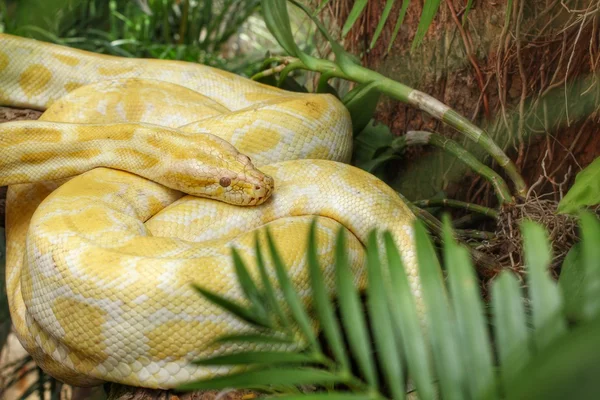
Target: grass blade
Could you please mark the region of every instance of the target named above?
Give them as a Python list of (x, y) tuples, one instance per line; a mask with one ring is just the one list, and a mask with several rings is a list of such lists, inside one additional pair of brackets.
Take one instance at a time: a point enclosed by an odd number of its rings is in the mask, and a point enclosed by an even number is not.
[(463, 13), (462, 20), (462, 24), (464, 25), (471, 10), (473, 5), (473, 0), (468, 0)]
[(269, 319), (269, 316), (265, 308), (263, 298), (248, 271), (241, 257), (235, 247), (232, 247), (232, 256), (238, 281), (242, 290), (257, 314), (260, 314), (262, 319)]
[(238, 343), (261, 344), (272, 344), (276, 345), (285, 344), (293, 344), (293, 339), (286, 337), (281, 337), (269, 335), (253, 334), (233, 334), (229, 335), (224, 335), (219, 337), (212, 342), (215, 343)]
[(415, 233), (419, 271), (423, 296), (425, 301), (428, 330), (428, 334), (431, 342), (433, 357), (440, 382), (440, 389), (446, 399), (464, 399), (463, 387), (465, 382), (464, 370), (460, 363), (459, 344), (455, 334), (456, 328), (449, 312), (449, 305), (439, 263), (435, 251), (424, 226), (420, 220), (415, 220)]
[(561, 290), (564, 301), (564, 309), (567, 319), (574, 321), (580, 321), (585, 320), (585, 305), (586, 288), (589, 284), (587, 279), (585, 267), (581, 253), (581, 243), (577, 243), (571, 247), (562, 264), (560, 276), (558, 282), (559, 287)]
[(302, 364), (319, 362), (312, 356), (307, 354), (294, 352), (262, 351), (249, 351), (233, 354), (229, 354), (206, 358), (193, 361), (193, 364), (198, 365), (213, 366), (236, 365), (270, 364), (268, 365), (281, 364)]
[(337, 375), (320, 369), (291, 367), (287, 368), (282, 367), (274, 369), (271, 368), (251, 370), (229, 375), (193, 382), (179, 386), (177, 389), (182, 391), (203, 390), (235, 389), (240, 388), (248, 389), (271, 385), (312, 385), (341, 383), (342, 379)]
[(222, 308), (241, 319), (253, 325), (265, 328), (271, 327), (269, 321), (263, 319), (252, 310), (244, 307), (221, 296), (197, 285), (193, 284), (194, 289), (200, 293), (201, 295), (214, 304)]
[(316, 234), (316, 219), (314, 219), (310, 228), (308, 248), (308, 262), (311, 285), (316, 311), (325, 337), (330, 346), (334, 356), (343, 371), (349, 371), (349, 363), (344, 346), (343, 339), (339, 325), (335, 317), (334, 309), (326, 289), (323, 276), (317, 255)]
[(370, 340), (367, 331), (366, 323), (360, 301), (358, 293), (353, 283), (353, 275), (349, 267), (346, 251), (345, 240), (345, 231), (341, 228), (338, 233), (336, 245), (336, 283), (338, 298), (342, 320), (348, 340), (350, 348), (355, 357), (360, 370), (371, 387), (376, 387), (377, 384)]
[(355, 0), (352, 8), (343, 26), (342, 31), (342, 37), (345, 37), (352, 28), (356, 22), (360, 17), (363, 11), (367, 4), (368, 0)]
[(581, 244), (582, 261), (584, 265), (586, 280), (584, 290), (583, 315), (587, 319), (592, 319), (596, 317), (600, 311), (600, 222), (597, 217), (589, 212), (582, 212), (580, 215), (581, 220), (580, 225), (582, 239)]
[(538, 350), (546, 346), (566, 331), (566, 325), (563, 317), (561, 293), (557, 285), (546, 272), (551, 260), (551, 250), (544, 227), (530, 221), (524, 221), (521, 227), (523, 238), (525, 264), (527, 269), (527, 276), (531, 301), (535, 343)]
[(284, 264), (277, 250), (272, 236), (267, 228), (266, 234), (271, 256), (281, 289), (292, 314), (298, 325), (302, 333), (314, 351), (320, 351), (320, 346), (312, 327), (311, 322), (305, 309), (301, 302), (298, 294), (293, 286)]
[(369, 48), (372, 49), (377, 41), (388, 19), (393, 6), (395, 4), (395, 0), (387, 0), (381, 15), (378, 22), (375, 32), (370, 44)]
[(260, 244), (259, 236), (258, 232), (255, 236), (255, 251), (257, 263), (266, 299), (269, 303), (271, 309), (276, 313), (283, 328), (289, 333), (291, 328), (289, 320), (279, 303), (279, 302), (275, 296), (276, 291), (272, 284), (268, 273)]
[(387, 294), (385, 289), (381, 263), (378, 248), (377, 236), (375, 231), (371, 231), (368, 238), (367, 255), (367, 262), (368, 284), (367, 288), (369, 313), (371, 320), (375, 345), (379, 355), (381, 370), (390, 388), (391, 393), (394, 399), (405, 399), (405, 390), (403, 382), (399, 377), (403, 377), (401, 361), (401, 355), (395, 339), (390, 317), (390, 312), (387, 302)]
[(517, 278), (510, 272), (503, 270), (495, 279), (491, 286), (491, 291), (494, 327), (497, 344), (499, 363), (504, 391), (509, 394), (512, 380), (522, 372), (523, 367), (529, 360), (531, 356), (528, 333), (522, 295)]
[(394, 43), (400, 28), (404, 20), (408, 7), (410, 4), (410, 0), (403, 0), (402, 8), (401, 9), (393, 31), (391, 39), (388, 45), (387, 52), (389, 53), (393, 44)]
[(422, 12), (421, 16), (413, 42), (411, 48), (411, 52), (419, 46), (432, 23), (436, 15), (440, 5), (441, 0), (426, 0), (424, 3)]
[(391, 312), (391, 319), (400, 335), (403, 351), (406, 356), (409, 373), (415, 384), (419, 398), (427, 400), (435, 398), (435, 392), (432, 384), (433, 378), (430, 362), (430, 356), (427, 350), (424, 336), (420, 326), (417, 310), (410, 286), (399, 252), (390, 233), (385, 231), (384, 238), (390, 276), (390, 290), (388, 290), (388, 302)]
[(450, 218), (444, 217), (443, 236), (446, 267), (452, 298), (452, 303), (455, 313), (461, 346), (463, 364), (470, 378), (467, 379), (472, 399), (483, 398), (484, 393), (488, 395), (487, 399), (496, 399), (497, 395), (491, 395), (490, 389), (495, 383), (490, 342), (483, 311), (483, 306), (475, 273), (467, 250), (457, 244), (453, 237)]

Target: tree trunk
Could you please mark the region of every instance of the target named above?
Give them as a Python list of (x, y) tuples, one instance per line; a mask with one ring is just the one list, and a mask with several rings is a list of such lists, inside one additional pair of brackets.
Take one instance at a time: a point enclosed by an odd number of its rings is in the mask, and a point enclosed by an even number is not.
[[(411, 1), (400, 31), (388, 54), (388, 45), (402, 2), (397, 1), (380, 39), (372, 50), (366, 52), (387, 0), (369, 0), (367, 8), (346, 39), (345, 46), (357, 54), (361, 53), (364, 65), (396, 80), (434, 96), (488, 131), (518, 164), (529, 186), (546, 176), (535, 189), (541, 192), (553, 192), (556, 197), (569, 186), (577, 172), (600, 154), (600, 140), (594, 135), (600, 94), (597, 69), (599, 52), (599, 15), (596, 1), (514, 0), (511, 10), (507, 10), (507, 0), (497, 2), (475, 1), (463, 24), (466, 0), (443, 0), (437, 13), (422, 43), (411, 53), (410, 49), (422, 13), (423, 1)], [(392, 166), (392, 185), (411, 199), (428, 198), (443, 190), (449, 197), (486, 204), (494, 202), (494, 196), (488, 185), (473, 175), (458, 161), (438, 149), (410, 150), (402, 163)], [(421, 112), (394, 101), (383, 100), (378, 107), (376, 119), (388, 125), (396, 136), (411, 130), (435, 130), (452, 137), (480, 156), (479, 149), (447, 127)], [(332, 2), (329, 11), (341, 25), (346, 19), (353, 1)], [(586, 79), (583, 85), (576, 86), (580, 79)], [(586, 98), (579, 96), (586, 90)]]

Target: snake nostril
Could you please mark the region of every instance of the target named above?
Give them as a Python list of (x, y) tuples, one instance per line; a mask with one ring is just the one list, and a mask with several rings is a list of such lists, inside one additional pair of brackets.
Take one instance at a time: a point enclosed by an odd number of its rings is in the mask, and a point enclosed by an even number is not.
[(222, 187), (226, 187), (230, 186), (231, 182), (231, 179), (227, 177), (222, 177), (219, 182), (219, 183)]

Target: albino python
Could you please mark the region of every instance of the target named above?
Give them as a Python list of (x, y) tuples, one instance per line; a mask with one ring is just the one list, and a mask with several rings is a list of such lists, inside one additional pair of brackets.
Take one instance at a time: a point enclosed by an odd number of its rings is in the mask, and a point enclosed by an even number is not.
[(7, 200), (7, 285), (11, 315), (19, 340), (43, 369), (60, 380), (81, 387), (108, 381), (151, 388), (170, 388), (187, 381), (230, 371), (189, 364), (192, 360), (228, 349), (210, 342), (221, 335), (250, 329), (247, 325), (200, 297), (190, 286), (194, 282), (237, 301), (243, 297), (232, 268), (231, 247), (235, 246), (255, 275), (254, 240), (256, 231), (269, 228), (303, 300), (311, 300), (304, 257), (309, 223), (318, 215), (318, 244), (326, 282), (332, 288), (334, 238), (339, 228), (348, 230), (348, 253), (358, 284), (363, 285), (364, 246), (368, 232), (374, 228), (390, 230), (400, 248), (415, 295), (420, 296), (412, 231), (413, 214), (399, 196), (379, 179), (348, 164), (351, 154), (351, 122), (346, 108), (332, 95), (287, 92), (206, 66), (183, 62), (123, 58), (101, 55), (8, 35), (0, 35), (0, 105), (45, 110), (39, 121), (17, 121), (0, 124), (0, 186), (10, 185)]

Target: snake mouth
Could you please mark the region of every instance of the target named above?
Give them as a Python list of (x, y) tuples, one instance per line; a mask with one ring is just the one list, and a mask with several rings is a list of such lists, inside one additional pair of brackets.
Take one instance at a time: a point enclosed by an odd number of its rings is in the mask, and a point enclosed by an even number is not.
[(269, 199), (274, 190), (274, 179), (270, 176), (264, 175), (259, 183), (255, 185), (253, 189), (252, 194), (248, 199), (248, 201), (246, 205), (250, 206), (259, 205), (263, 203)]

